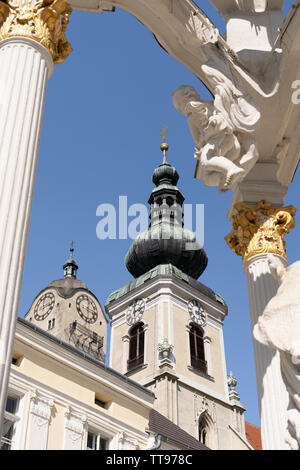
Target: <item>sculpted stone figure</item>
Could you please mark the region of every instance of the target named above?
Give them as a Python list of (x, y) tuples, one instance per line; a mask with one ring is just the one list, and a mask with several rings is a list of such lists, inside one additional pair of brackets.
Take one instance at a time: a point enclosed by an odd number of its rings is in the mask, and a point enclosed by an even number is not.
[[(173, 103), (178, 111), (187, 116), (189, 125), (195, 144), (195, 157), (200, 161), (200, 179), (203, 179), (206, 186), (218, 186), (221, 193), (229, 190), (234, 184), (243, 179), (256, 163), (258, 158), (258, 151), (254, 141), (249, 135), (250, 130), (245, 127), (239, 118), (239, 112), (245, 119), (246, 113), (241, 109), (241, 103), (230, 102), (230, 97), (225, 86), (216, 86), (216, 95), (215, 102), (201, 101), (199, 94), (193, 87), (182, 85), (173, 94)], [(257, 123), (260, 115), (257, 111), (253, 122)], [(228, 106), (236, 108), (228, 110)], [(240, 133), (244, 133), (243, 138)]]
[(300, 450), (300, 291), (299, 287), (300, 279), (300, 260), (285, 269), (279, 258), (271, 255), (269, 262), (272, 275), (277, 278), (280, 284), (277, 294), (273, 297), (267, 305), (263, 313), (254, 329), (254, 337), (263, 344), (279, 351), (282, 377), (289, 394), (289, 403), (287, 411), (287, 418), (286, 441), (289, 446), (292, 450)]

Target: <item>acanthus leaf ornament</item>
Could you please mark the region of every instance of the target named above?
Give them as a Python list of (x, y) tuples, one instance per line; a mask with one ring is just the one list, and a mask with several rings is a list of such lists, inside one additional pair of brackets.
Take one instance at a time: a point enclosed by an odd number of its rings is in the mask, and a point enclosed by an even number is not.
[(18, 1), (14, 0), (0, 0), (0, 41), (9, 38), (20, 36), (30, 38), (38, 42), (46, 48), (50, 53), (53, 59), (54, 64), (62, 63), (69, 55), (72, 49), (65, 36), (66, 29), (69, 22), (69, 17), (72, 11), (65, 0), (22, 0)]
[(292, 206), (281, 208), (272, 208), (270, 203), (263, 201), (258, 202), (256, 206), (250, 206), (242, 202), (235, 205), (235, 209), (236, 213), (233, 217), (233, 230), (225, 239), (230, 248), (239, 256), (243, 256), (244, 263), (253, 256), (265, 253), (276, 254), (286, 258), (285, 244), (284, 237), (295, 225), (294, 217), (296, 213), (296, 209)]

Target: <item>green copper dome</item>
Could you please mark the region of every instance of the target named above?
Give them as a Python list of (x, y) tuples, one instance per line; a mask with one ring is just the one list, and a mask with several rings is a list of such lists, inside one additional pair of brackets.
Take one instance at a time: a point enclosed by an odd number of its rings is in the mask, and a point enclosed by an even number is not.
[(153, 183), (157, 186), (164, 184), (170, 184), (176, 186), (177, 183), (179, 179), (179, 175), (177, 171), (174, 167), (167, 163), (164, 163), (157, 167), (154, 171), (152, 179)]
[(63, 267), (64, 273), (64, 278), (72, 278), (76, 279), (77, 272), (78, 268), (78, 266), (73, 258), (73, 254), (74, 250), (73, 245), (70, 249), (70, 256), (68, 260), (65, 263)]
[(207, 266), (208, 260), (206, 253), (197, 240), (195, 234), (188, 230), (183, 228), (182, 213), (182, 206), (184, 201), (184, 197), (176, 186), (179, 179), (179, 175), (175, 168), (168, 163), (166, 157), (167, 145), (162, 148), (164, 155), (164, 159), (162, 164), (154, 170), (152, 179), (156, 187), (152, 192), (149, 201), (151, 208), (151, 222), (148, 230), (139, 234), (130, 248), (126, 256), (125, 261), (126, 266), (130, 273), (136, 278), (144, 274), (157, 266), (165, 264), (170, 264), (179, 269), (184, 273), (196, 280), (201, 275)]

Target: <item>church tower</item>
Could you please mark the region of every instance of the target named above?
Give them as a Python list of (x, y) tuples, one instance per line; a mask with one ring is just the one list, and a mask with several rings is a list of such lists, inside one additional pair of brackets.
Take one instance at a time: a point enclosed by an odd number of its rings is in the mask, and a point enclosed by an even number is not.
[(151, 207), (150, 225), (147, 231), (139, 234), (127, 253), (125, 261), (127, 268), (134, 278), (130, 283), (111, 294), (106, 303), (106, 311), (111, 320), (110, 366), (152, 390), (156, 397), (155, 408), (163, 415), (212, 449), (234, 449), (236, 436), (245, 439), (244, 409), (236, 392), (229, 395), (223, 336), (223, 322), (228, 312), (227, 306), (223, 298), (197, 280), (206, 268), (208, 261), (207, 255), (196, 239), (195, 234), (185, 229), (182, 219), (182, 209), (184, 197), (176, 185), (180, 175), (167, 160), (168, 145), (164, 142), (161, 146), (164, 162), (154, 171), (152, 180), (155, 186), (149, 199)]
[(64, 277), (51, 283), (36, 296), (29, 310), (25, 315), (25, 319), (33, 323), (64, 341), (86, 352), (101, 361), (105, 363), (106, 334), (107, 328), (107, 321), (97, 297), (89, 290), (83, 282), (77, 279), (77, 274), (78, 266), (76, 262), (73, 258), (73, 246), (70, 250), (70, 255), (63, 267)]

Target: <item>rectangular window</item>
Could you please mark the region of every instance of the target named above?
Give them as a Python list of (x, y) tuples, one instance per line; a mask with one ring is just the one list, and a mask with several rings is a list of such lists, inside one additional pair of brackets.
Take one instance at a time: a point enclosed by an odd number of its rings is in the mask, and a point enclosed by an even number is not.
[(14, 396), (8, 396), (6, 406), (4, 417), (3, 434), (1, 440), (1, 450), (11, 450), (16, 432), (17, 424), (20, 419), (17, 415), (19, 404), (19, 398)]
[(189, 335), (190, 339), (191, 366), (200, 371), (206, 374), (207, 372), (207, 362), (205, 359), (205, 354), (203, 337), (202, 330), (192, 324)]
[(103, 401), (99, 399), (95, 398), (95, 404), (103, 408), (106, 408), (106, 403)]
[(144, 364), (144, 338), (145, 332), (144, 334), (143, 324), (139, 324), (131, 329), (130, 335), (129, 354), (129, 359), (127, 362), (128, 372)]
[(90, 429), (88, 430), (87, 441), (86, 450), (106, 450), (108, 449), (109, 439), (105, 438), (106, 437), (101, 436), (100, 432), (98, 432)]

